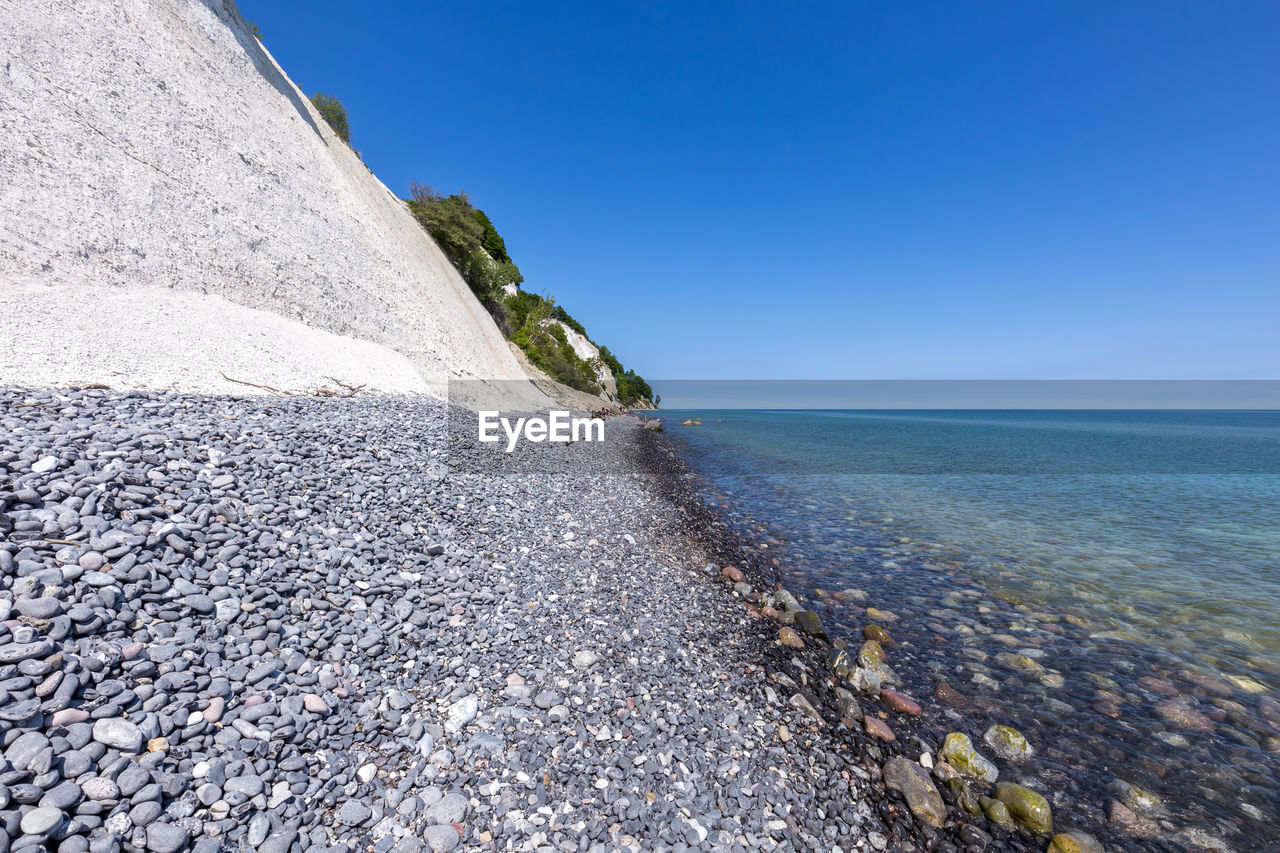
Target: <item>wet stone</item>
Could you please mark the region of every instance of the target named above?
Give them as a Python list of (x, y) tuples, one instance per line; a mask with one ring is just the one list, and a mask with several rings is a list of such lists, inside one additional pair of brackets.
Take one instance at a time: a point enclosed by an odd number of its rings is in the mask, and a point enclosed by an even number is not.
[(946, 816), (946, 809), (941, 796), (932, 782), (927, 771), (918, 764), (900, 756), (895, 756), (881, 769), (886, 786), (903, 794), (913, 814), (919, 819), (935, 827), (941, 827)]

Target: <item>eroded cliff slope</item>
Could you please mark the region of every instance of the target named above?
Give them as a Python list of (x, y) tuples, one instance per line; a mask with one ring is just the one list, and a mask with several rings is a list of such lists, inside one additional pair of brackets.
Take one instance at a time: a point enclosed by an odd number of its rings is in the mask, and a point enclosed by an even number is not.
[(0, 383), (36, 385), (100, 382), (116, 387), (174, 387), (181, 390), (245, 392), (224, 375), (297, 391), (331, 384), (329, 377), (386, 391), (438, 390), (452, 378), (522, 379), (526, 376), (493, 322), (449, 262), (398, 200), (335, 135), (254, 36), (230, 0), (0, 0), (0, 281), (4, 335), (0, 335)]

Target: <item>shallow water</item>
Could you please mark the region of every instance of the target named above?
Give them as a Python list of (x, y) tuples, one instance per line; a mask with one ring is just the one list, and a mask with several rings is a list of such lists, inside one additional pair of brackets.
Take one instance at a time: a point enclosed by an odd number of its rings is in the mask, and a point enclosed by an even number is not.
[[(700, 476), (705, 499), (735, 513), (739, 525), (760, 527), (790, 585), (819, 602), (820, 613), (854, 640), (868, 605), (897, 614), (890, 633), (907, 640), (898, 656), (908, 685), (925, 696), (940, 679), (974, 699), (978, 720), (1013, 724), (1041, 745), (1041, 756), (1014, 776), (1039, 780), (1068, 821), (1115, 838), (1106, 810), (1122, 779), (1157, 792), (1165, 806), (1151, 813), (1167, 836), (1208, 846), (1217, 838), (1236, 850), (1275, 850), (1280, 843), (1280, 756), (1280, 683), (1280, 412), (668, 412), (663, 413), (668, 433)], [(701, 426), (679, 425), (696, 414)]]

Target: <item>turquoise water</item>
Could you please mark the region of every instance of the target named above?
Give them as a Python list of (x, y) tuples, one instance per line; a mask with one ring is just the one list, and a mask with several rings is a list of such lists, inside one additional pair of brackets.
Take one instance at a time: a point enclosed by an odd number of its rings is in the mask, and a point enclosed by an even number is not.
[[(824, 615), (856, 637), (867, 604), (898, 615), (890, 630), (917, 638), (902, 649), (914, 664), (917, 693), (942, 679), (986, 705), (992, 721), (1018, 722), (1054, 745), (1039, 766), (1048, 780), (1065, 773), (1081, 802), (1082, 822), (1107, 834), (1107, 802), (1116, 777), (1156, 790), (1166, 801), (1168, 832), (1207, 833), (1239, 850), (1272, 849), (1280, 842), (1280, 778), (1275, 751), (1280, 743), (1280, 690), (1280, 412), (663, 412), (669, 434), (701, 478), (702, 494), (740, 526), (756, 528), (787, 580), (822, 603)], [(1001, 664), (1001, 652), (1033, 658), (1033, 670)], [(1193, 722), (1171, 718), (1169, 702), (1194, 712)], [(691, 416), (702, 425), (681, 426)]]

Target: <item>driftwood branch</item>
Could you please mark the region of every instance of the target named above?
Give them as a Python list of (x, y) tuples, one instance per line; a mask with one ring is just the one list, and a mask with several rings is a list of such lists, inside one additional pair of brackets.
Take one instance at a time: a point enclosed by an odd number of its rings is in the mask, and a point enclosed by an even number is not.
[(274, 387), (236, 379), (228, 376), (220, 370), (219, 372), (222, 377), (228, 381), (235, 383), (268, 391), (281, 396), (297, 396), (294, 394)]
[(363, 384), (356, 386), (330, 376), (326, 378), (342, 388), (344, 392), (339, 392), (324, 388), (320, 389), (315, 393), (324, 396), (353, 397), (367, 386)]

